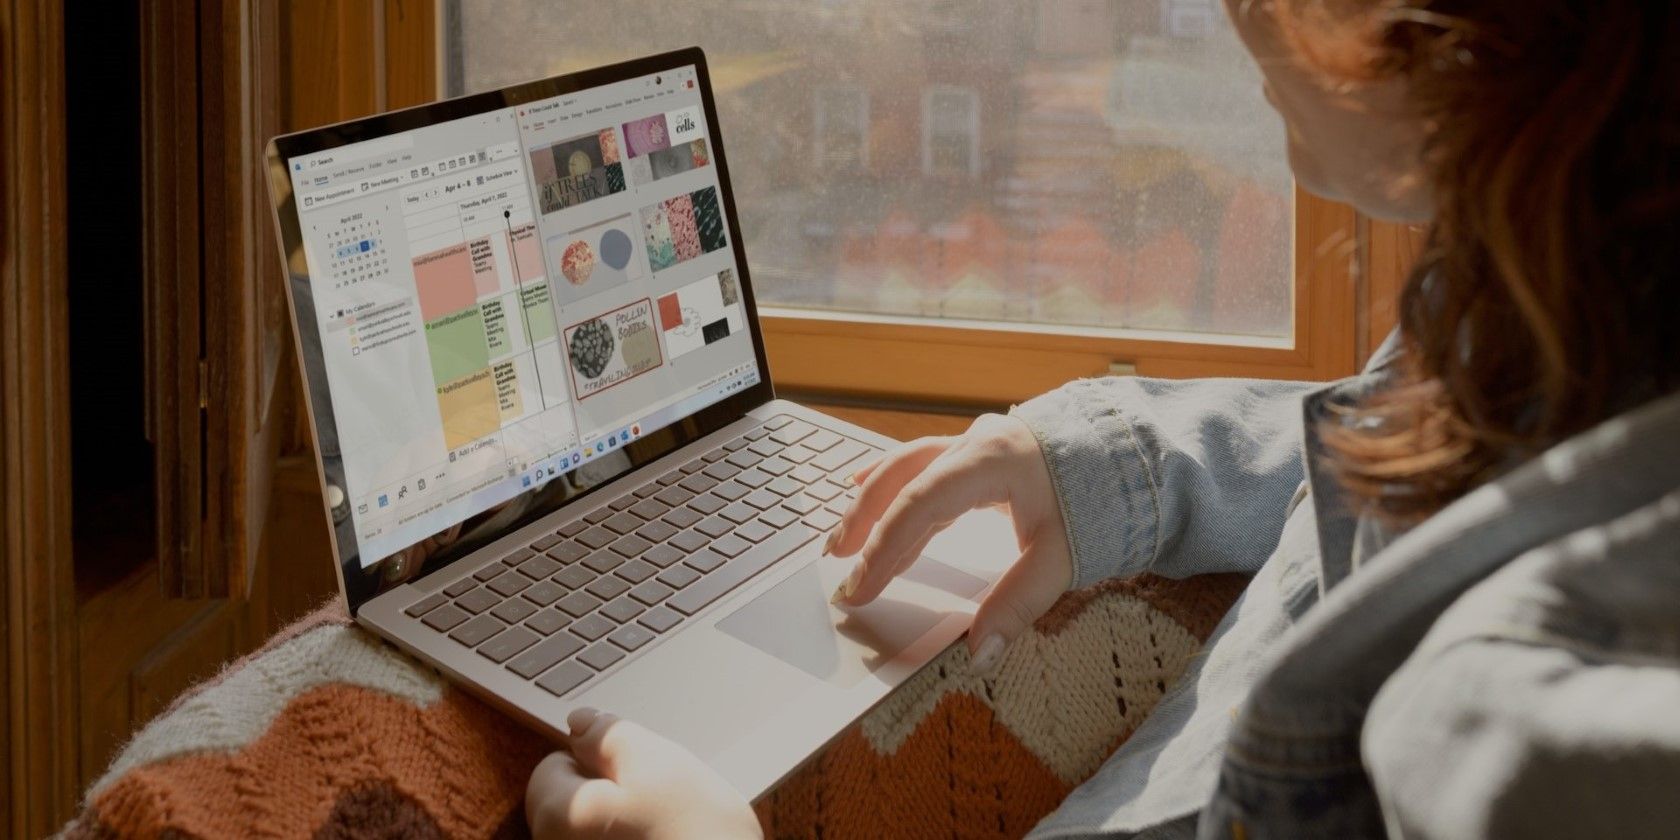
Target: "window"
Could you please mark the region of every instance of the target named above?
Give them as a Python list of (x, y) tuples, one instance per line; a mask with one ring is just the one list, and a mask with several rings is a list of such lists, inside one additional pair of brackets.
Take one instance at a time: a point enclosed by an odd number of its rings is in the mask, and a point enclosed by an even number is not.
[(942, 86), (928, 89), (922, 97), (922, 172), (929, 176), (956, 176), (978, 177), (980, 173), (979, 146), (979, 100), (974, 90)]
[[(1332, 304), (1307, 300), (1309, 272), (1328, 271), (1351, 283), (1356, 219), (1345, 208), (1298, 198), (1282, 149), (1283, 128), (1260, 94), (1259, 75), (1216, 3), (1206, 0), (983, 0), (963, 5), (959, 27), (946, 0), (854, 0), (768, 6), (755, 0), (694, 0), (677, 6), (634, 0), (588, 9), (588, 26), (579, 26), (563, 4), (528, 0), (444, 0), (441, 51), (448, 95), (467, 93), (698, 42), (708, 52), (752, 276), (763, 307), (778, 381), (876, 393), (895, 371), (857, 372), (852, 382), (815, 381), (782, 359), (809, 352), (813, 367), (851, 350), (830, 340), (870, 338), (874, 360), (904, 349), (1012, 386), (952, 385), (966, 400), (1014, 399), (1040, 368), (1048, 384), (1107, 370), (1096, 358), (1136, 364), (1139, 372), (1239, 371), (1267, 375), (1304, 375), (1318, 369), (1304, 315)], [(1018, 380), (995, 369), (1027, 363), (1040, 366)], [(1006, 347), (1031, 351), (1002, 361), (983, 356)]]
[(830, 172), (855, 174), (868, 168), (869, 106), (868, 95), (864, 90), (854, 87), (824, 87), (814, 91), (813, 108), (813, 146), (815, 159)]

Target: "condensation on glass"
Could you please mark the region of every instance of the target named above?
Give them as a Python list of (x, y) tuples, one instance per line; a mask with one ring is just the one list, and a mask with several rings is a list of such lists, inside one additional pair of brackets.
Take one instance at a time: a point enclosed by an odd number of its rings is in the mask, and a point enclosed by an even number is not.
[(634, 0), (586, 4), (545, 0), (445, 0), (443, 51), (450, 94), (466, 93), (696, 43), (708, 51), (751, 270), (762, 301), (770, 305), (950, 319), (1287, 338), (1292, 334), (1293, 186), (1282, 150), (1282, 126), (1260, 95), (1258, 75), (1215, 0), (689, 0), (679, 3)]

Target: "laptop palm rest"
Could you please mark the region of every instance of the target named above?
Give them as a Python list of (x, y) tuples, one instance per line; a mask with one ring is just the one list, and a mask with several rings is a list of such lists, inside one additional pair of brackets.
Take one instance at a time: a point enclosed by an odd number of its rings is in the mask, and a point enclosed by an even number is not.
[(826, 557), (813, 562), (717, 623), (716, 627), (739, 640), (836, 687), (849, 688), (903, 651), (956, 611), (971, 612), (972, 605), (963, 603), (983, 591), (986, 581), (925, 556), (889, 586), (874, 602), (862, 607), (842, 609), (828, 604), (829, 597), (855, 561)]

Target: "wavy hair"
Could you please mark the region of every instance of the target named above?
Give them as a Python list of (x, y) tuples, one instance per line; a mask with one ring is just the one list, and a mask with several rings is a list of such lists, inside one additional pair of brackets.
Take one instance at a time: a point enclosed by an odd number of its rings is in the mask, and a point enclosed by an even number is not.
[(1400, 77), (1426, 127), (1423, 168), (1433, 190), (1434, 218), (1424, 252), (1402, 292), (1399, 310), (1404, 347), (1396, 383), (1332, 419), (1322, 430), (1334, 469), (1366, 510), (1391, 521), (1415, 522), (1519, 462), (1576, 433), (1680, 387), (1680, 3), (1648, 0), (1267, 0), (1293, 53), (1332, 85), (1355, 85)]

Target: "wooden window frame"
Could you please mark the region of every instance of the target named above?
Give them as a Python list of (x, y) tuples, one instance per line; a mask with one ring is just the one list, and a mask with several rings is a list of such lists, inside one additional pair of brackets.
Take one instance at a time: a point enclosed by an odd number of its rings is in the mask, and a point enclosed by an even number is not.
[[(1176, 333), (1101, 331), (1028, 324), (953, 322), (824, 310), (763, 307), (760, 312), (773, 378), (779, 390), (801, 395), (880, 403), (995, 408), (1019, 402), (1076, 378), (1116, 374), (1174, 378), (1226, 376), (1280, 379), (1325, 380), (1353, 374), (1394, 324), (1393, 303), (1420, 248), (1421, 236), (1414, 228), (1369, 220), (1345, 205), (1296, 189), (1293, 222), (1293, 338), (1279, 339)], [(443, 0), (386, 0), (382, 39), (388, 52), (400, 47), (407, 60), (393, 63), (387, 55), (386, 83), (396, 89), (393, 73), (401, 73), (404, 95), (376, 103), (388, 107), (437, 98), (443, 89), (442, 26), (446, 24)], [(420, 11), (405, 18), (392, 10), (406, 5)]]

